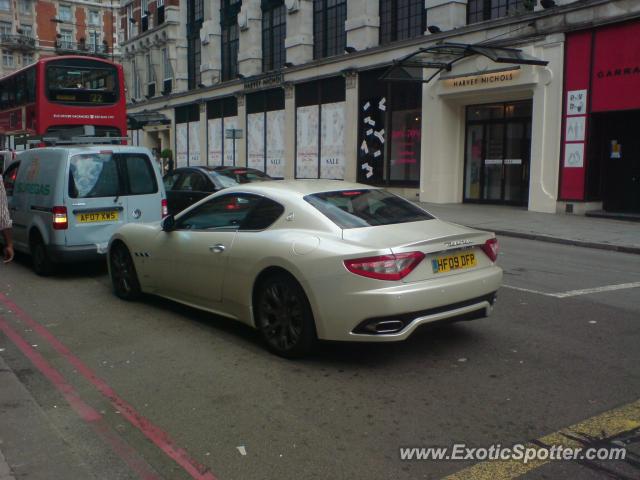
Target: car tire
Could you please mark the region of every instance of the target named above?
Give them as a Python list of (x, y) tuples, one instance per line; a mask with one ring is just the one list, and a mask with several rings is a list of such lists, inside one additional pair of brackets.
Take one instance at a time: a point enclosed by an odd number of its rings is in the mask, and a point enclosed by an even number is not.
[(109, 253), (110, 273), (114, 294), (123, 300), (132, 301), (138, 299), (142, 293), (138, 277), (136, 272), (134, 263), (127, 247), (121, 243), (116, 243), (111, 249)]
[(317, 337), (314, 320), (310, 305), (306, 295), (300, 284), (292, 276), (282, 273), (271, 275), (258, 284), (255, 299), (255, 315), (256, 325), (262, 336), (269, 350), (278, 355), (287, 358), (296, 358), (301, 357), (311, 352), (317, 341)]
[(30, 251), (32, 262), (32, 267), (35, 273), (41, 276), (51, 276), (55, 271), (55, 265), (48, 254), (46, 246), (40, 234), (38, 233), (34, 233), (30, 241)]

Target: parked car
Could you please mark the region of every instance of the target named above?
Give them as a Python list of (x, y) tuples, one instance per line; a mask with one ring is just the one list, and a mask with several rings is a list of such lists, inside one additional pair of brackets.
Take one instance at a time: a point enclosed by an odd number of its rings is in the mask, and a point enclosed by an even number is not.
[(2, 150), (4, 151), (0, 151), (0, 175), (2, 175), (4, 171), (13, 160), (15, 157), (15, 152), (7, 150)]
[(222, 189), (241, 184), (270, 180), (268, 175), (256, 169), (226, 166), (211, 167), (207, 166), (195, 166), (178, 168), (165, 175), (163, 179), (168, 198), (168, 205), (169, 213), (174, 215), (207, 196)]
[(31, 254), (34, 272), (43, 275), (52, 274), (57, 263), (104, 258), (110, 237), (119, 226), (131, 222), (136, 223), (160, 221), (166, 213), (166, 198), (160, 172), (148, 149), (128, 146), (109, 145), (37, 148), (21, 152), (8, 167), (3, 177), (8, 196), (10, 213), (13, 220), (13, 231), (15, 250)]
[(357, 341), (396, 341), (408, 338), (420, 325), (441, 321), (467, 320), (487, 316), (491, 312), (502, 277), (502, 270), (495, 264), (498, 246), (495, 235), (438, 220), (416, 205), (382, 189), (336, 181), (302, 180), (248, 184), (226, 189), (199, 202), (175, 217), (171, 215), (158, 224), (126, 224), (116, 232), (109, 243), (109, 269), (115, 295), (131, 301), (145, 291), (243, 322), (258, 329), (272, 352), (288, 357), (304, 355), (318, 339)]

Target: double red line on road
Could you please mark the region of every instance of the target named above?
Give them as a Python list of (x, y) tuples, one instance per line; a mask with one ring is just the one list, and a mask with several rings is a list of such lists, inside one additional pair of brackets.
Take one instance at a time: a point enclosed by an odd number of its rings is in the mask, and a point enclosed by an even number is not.
[[(33, 319), (16, 304), (0, 292), (0, 301), (22, 321), (46, 341), (103, 395), (125, 418), (168, 456), (177, 463), (195, 480), (217, 480), (210, 470), (196, 461), (183, 449), (177, 446), (166, 433), (138, 412), (115, 392), (105, 381), (100, 378), (46, 328)], [(83, 420), (96, 424), (101, 437), (107, 441), (118, 455), (143, 479), (150, 480), (159, 478), (149, 465), (129, 446), (119, 437), (112, 432), (107, 435), (104, 423), (100, 422), (102, 416), (82, 400), (75, 390), (54, 367), (13, 329), (9, 325), (4, 318), (0, 317), (0, 328), (34, 365), (63, 395), (69, 404)]]

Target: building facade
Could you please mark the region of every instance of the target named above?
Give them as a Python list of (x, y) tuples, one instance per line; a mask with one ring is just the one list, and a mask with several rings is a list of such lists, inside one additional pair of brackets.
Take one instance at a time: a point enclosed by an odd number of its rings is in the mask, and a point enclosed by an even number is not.
[(115, 21), (119, 4), (116, 0), (81, 1), (77, 0), (58, 1), (28, 0), (0, 0), (0, 46), (2, 50), (2, 63), (0, 67), (0, 77), (32, 63), (41, 57), (46, 56), (70, 54), (93, 55), (105, 58), (117, 58)]
[(639, 119), (640, 47), (640, 2), (627, 0), (216, 0), (135, 0), (122, 4), (119, 23), (124, 66), (127, 79), (132, 141), (157, 150), (171, 150), (176, 166), (229, 164), (258, 168), (277, 178), (328, 178), (350, 180), (387, 187), (411, 199), (432, 202), (483, 202), (522, 206), (541, 212), (571, 211), (579, 214), (589, 209), (640, 210), (640, 148), (630, 126)]

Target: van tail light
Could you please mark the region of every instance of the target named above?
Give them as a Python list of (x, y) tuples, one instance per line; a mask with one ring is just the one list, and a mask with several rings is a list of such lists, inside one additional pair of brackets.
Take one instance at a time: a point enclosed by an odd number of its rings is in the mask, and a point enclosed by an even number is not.
[(53, 219), (52, 217), (53, 227), (54, 230), (64, 230), (68, 229), (68, 221), (67, 208), (64, 206), (53, 206), (52, 211)]
[(167, 199), (162, 199), (161, 202), (161, 215), (163, 218), (167, 216), (168, 216), (168, 206)]
[(399, 280), (403, 278), (413, 271), (418, 264), (423, 260), (425, 256), (421, 251), (412, 252), (345, 260), (344, 265), (349, 271), (357, 275), (382, 280)]
[(499, 248), (498, 240), (495, 238), (491, 238), (484, 243), (481, 247), (484, 252), (489, 258), (492, 262), (496, 261), (498, 256)]

